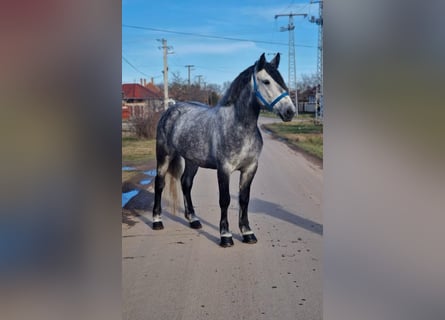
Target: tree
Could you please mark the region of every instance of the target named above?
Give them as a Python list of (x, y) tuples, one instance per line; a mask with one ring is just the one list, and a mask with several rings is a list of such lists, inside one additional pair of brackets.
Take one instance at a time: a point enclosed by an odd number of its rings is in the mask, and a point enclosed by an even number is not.
[(203, 85), (197, 83), (193, 83), (189, 86), (187, 81), (181, 77), (180, 73), (180, 71), (172, 72), (172, 79), (169, 85), (169, 96), (173, 99), (179, 101), (195, 101), (200, 102), (211, 105), (216, 105), (216, 104), (220, 97), (220, 93), (221, 89), (219, 85), (215, 84), (208, 84), (204, 83)]
[(222, 84), (221, 91), (220, 93), (223, 94), (228, 90), (231, 84), (231, 81), (226, 81)]
[(311, 88), (315, 87), (320, 84), (317, 74), (309, 74), (311, 75), (306, 74), (302, 74), (302, 80), (297, 82), (297, 88), (299, 91), (303, 91), (307, 89), (307, 88)]
[(182, 78), (179, 71), (175, 71), (177, 72), (172, 72), (172, 77), (171, 84), (169, 84), (169, 97), (170, 97), (175, 100), (183, 101), (188, 99), (187, 96), (187, 88), (186, 81)]

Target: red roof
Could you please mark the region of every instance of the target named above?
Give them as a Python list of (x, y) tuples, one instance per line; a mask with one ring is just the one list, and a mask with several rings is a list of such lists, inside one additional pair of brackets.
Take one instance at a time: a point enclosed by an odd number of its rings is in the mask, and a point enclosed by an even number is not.
[(161, 91), (157, 86), (150, 82), (148, 83), (144, 86), (150, 90), (155, 93), (159, 93), (160, 95)]
[(154, 92), (154, 91), (139, 84), (133, 83), (129, 84), (122, 84), (122, 90), (124, 98), (125, 99), (157, 99), (161, 98), (161, 93), (159, 92)]

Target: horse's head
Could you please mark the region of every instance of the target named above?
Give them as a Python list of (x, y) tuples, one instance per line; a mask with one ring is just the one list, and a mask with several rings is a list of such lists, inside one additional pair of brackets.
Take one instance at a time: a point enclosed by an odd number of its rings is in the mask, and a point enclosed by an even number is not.
[(288, 89), (281, 75), (278, 71), (278, 67), (280, 59), (279, 53), (268, 63), (265, 58), (265, 54), (263, 53), (255, 64), (252, 78), (254, 91), (257, 98), (261, 105), (262, 105), (271, 111), (277, 113), (284, 122), (291, 121), (296, 112), (296, 109), (288, 93)]

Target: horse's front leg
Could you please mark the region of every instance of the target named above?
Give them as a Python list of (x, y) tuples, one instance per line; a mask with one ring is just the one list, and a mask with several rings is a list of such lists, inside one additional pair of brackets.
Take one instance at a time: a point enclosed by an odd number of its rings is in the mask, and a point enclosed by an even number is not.
[(181, 178), (182, 189), (184, 197), (184, 201), (185, 217), (189, 222), (190, 227), (194, 229), (198, 229), (203, 228), (201, 224), (195, 213), (191, 197), (191, 191), (193, 184), (193, 180), (199, 167), (195, 165), (188, 161), (186, 161), (185, 168), (184, 172)]
[(250, 196), (250, 192), (251, 184), (256, 173), (257, 169), (257, 162), (246, 169), (241, 171), (240, 179), (239, 202), (239, 227), (243, 237), (243, 242), (251, 244), (258, 242), (254, 234), (249, 225), (248, 216), (248, 207)]
[(220, 246), (225, 247), (229, 247), (234, 245), (232, 235), (229, 230), (229, 226), (227, 214), (230, 201), (229, 183), (230, 181), (230, 172), (226, 171), (222, 169), (218, 169), (217, 176), (218, 174), (219, 196), (219, 202), (221, 210), (220, 229), (220, 233), (221, 239)]

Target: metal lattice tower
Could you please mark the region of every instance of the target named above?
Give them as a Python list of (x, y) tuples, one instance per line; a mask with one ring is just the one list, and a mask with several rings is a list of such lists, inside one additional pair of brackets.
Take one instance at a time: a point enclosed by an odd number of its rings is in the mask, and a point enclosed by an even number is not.
[(286, 14), (279, 14), (275, 15), (275, 19), (281, 16), (287, 16), (289, 19), (288, 25), (285, 27), (281, 27), (279, 31), (289, 31), (289, 52), (288, 75), (288, 87), (291, 94), (292, 90), (294, 93), (294, 103), (297, 109), (297, 117), (298, 115), (298, 100), (297, 89), (296, 76), (295, 53), (294, 31), (295, 27), (293, 21), (293, 16), (302, 16), (306, 17), (308, 14), (299, 14), (290, 12), (292, 13)]
[[(317, 68), (317, 74), (320, 86), (318, 90), (320, 111), (319, 115), (322, 120), (323, 114), (323, 57), (323, 0), (315, 1), (311, 0), (310, 4), (315, 3), (319, 4), (319, 18), (312, 16), (309, 21), (318, 25), (318, 47)], [(318, 115), (318, 112), (316, 112), (316, 119)]]

